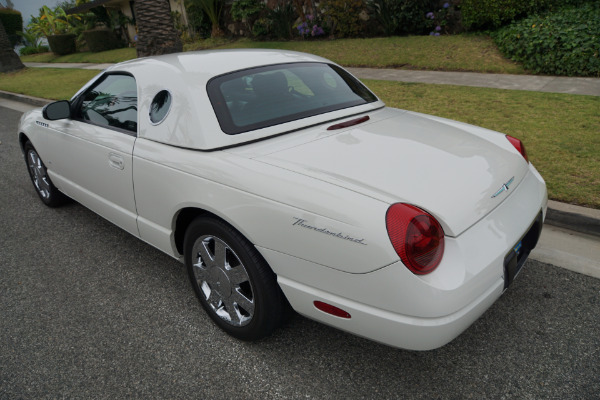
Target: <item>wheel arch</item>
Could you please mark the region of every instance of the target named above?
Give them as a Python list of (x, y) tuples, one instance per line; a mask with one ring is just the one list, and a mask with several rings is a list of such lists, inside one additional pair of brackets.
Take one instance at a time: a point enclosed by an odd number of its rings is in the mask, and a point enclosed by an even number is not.
[[(179, 210), (175, 215), (173, 223), (173, 238), (176, 251), (177, 251), (181, 257), (184, 253), (184, 243), (186, 231), (192, 222), (197, 218), (201, 216), (208, 216), (221, 221), (229, 225), (254, 246), (254, 244), (236, 225), (224, 218), (214, 213), (200, 207), (186, 207)], [(260, 251), (256, 248), (258, 254), (275, 276), (278, 276)], [(286, 295), (282, 293), (284, 299)]]
[(252, 244), (254, 244), (243, 231), (231, 221), (210, 211), (199, 206), (190, 206), (180, 209), (175, 215), (173, 225), (173, 238), (176, 250), (182, 256), (184, 251), (183, 249), (184, 245), (185, 234), (190, 224), (197, 218), (201, 216), (208, 216), (219, 220), (227, 224), (237, 231), (241, 235)]
[(25, 146), (26, 142), (30, 141), (29, 137), (23, 132), (20, 132), (18, 137), (21, 151), (22, 151), (23, 154), (25, 151)]
[(187, 207), (179, 210), (175, 215), (173, 225), (173, 238), (176, 250), (181, 256), (184, 253), (183, 246), (186, 231), (190, 224), (198, 217), (202, 215), (207, 215), (216, 216), (208, 211), (198, 207)]

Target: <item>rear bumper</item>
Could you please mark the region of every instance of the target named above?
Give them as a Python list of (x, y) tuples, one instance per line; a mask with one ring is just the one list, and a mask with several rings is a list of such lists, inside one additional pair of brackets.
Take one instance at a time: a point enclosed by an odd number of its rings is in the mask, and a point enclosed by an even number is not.
[[(307, 317), (362, 337), (391, 346), (413, 350), (430, 350), (443, 346), (455, 338), (483, 314), (501, 295), (504, 289), (504, 279), (499, 279), (473, 302), (466, 307), (452, 314), (436, 318), (421, 318), (397, 314), (340, 297), (281, 277), (278, 281), (286, 296), (297, 312)], [(311, 301), (307, 301), (307, 295), (311, 299), (323, 301), (336, 306), (351, 314), (350, 320), (333, 316), (316, 309)]]

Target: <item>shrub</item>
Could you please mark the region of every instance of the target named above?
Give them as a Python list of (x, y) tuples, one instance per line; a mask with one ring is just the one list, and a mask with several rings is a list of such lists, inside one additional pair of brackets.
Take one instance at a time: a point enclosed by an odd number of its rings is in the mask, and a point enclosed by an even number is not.
[(277, 6), (273, 9), (267, 9), (264, 17), (260, 18), (254, 23), (252, 31), (253, 36), (263, 39), (263, 38), (276, 39), (283, 39), (288, 40), (292, 38), (293, 34), (293, 24), (298, 17), (292, 1), (279, 1)]
[(331, 34), (341, 37), (355, 37), (360, 35), (362, 29), (360, 14), (365, 8), (364, 0), (322, 0), (320, 6), (327, 21), (328, 22)]
[(60, 34), (58, 35), (52, 35), (47, 37), (50, 47), (53, 52), (58, 55), (64, 55), (74, 53), (76, 50), (76, 34)]
[(188, 19), (188, 23), (197, 36), (201, 38), (209, 38), (211, 34), (211, 23), (209, 18), (201, 7), (197, 4), (188, 0), (185, 2)]
[(254, 23), (259, 17), (261, 12), (265, 7), (264, 3), (260, 0), (237, 0), (233, 2), (231, 9), (231, 14), (232, 18), (236, 21), (242, 21), (246, 25), (248, 32), (252, 32), (252, 30)]
[(211, 37), (215, 38), (225, 35), (220, 26), (221, 19), (223, 10), (224, 2), (223, 0), (187, 0), (188, 4), (194, 6), (203, 11), (204, 15), (210, 20), (211, 26)]
[(589, 3), (577, 8), (565, 8), (555, 12), (542, 15), (535, 15), (513, 23), (493, 33), (493, 37), (501, 52), (511, 59), (522, 63), (524, 67), (537, 73), (576, 76), (593, 76), (600, 77), (600, 3)]
[(83, 36), (91, 52), (100, 52), (122, 47), (122, 42), (120, 42), (113, 31), (108, 29), (97, 29), (93, 30), (83, 31)]
[(380, 29), (384, 34), (386, 36), (396, 35), (399, 29), (400, 24), (399, 20), (400, 8), (400, 2), (393, 0), (371, 0), (366, 3), (370, 19), (376, 21)]
[(20, 12), (18, 11), (6, 8), (0, 8), (0, 18), (10, 41), (11, 45), (14, 46), (21, 41), (17, 33), (23, 31), (23, 20)]
[(21, 56), (22, 56), (41, 53), (48, 52), (49, 50), (48, 46), (40, 45), (42, 46), (28, 46), (22, 47), (19, 51)]
[(267, 18), (259, 18), (254, 24), (253, 26), (252, 33), (253, 36), (259, 38), (265, 38), (269, 36), (270, 31), (271, 21)]
[(436, 0), (370, 0), (366, 3), (370, 18), (378, 24), (381, 32), (387, 36), (409, 34), (422, 34), (426, 32), (427, 28), (427, 22), (424, 18), (425, 14), (432, 9), (437, 2)]
[(425, 16), (427, 23), (427, 25), (430, 29), (429, 35), (439, 36), (441, 34), (446, 34), (455, 33), (461, 29), (458, 19), (459, 14), (456, 9), (453, 1), (444, 1), (437, 7), (437, 11), (430, 11)]
[(41, 53), (49, 51), (48, 46), (42, 45), (41, 37), (37, 34), (27, 29), (22, 32), (18, 32), (19, 36), (21, 36), (21, 41), (26, 45), (19, 50), (21, 55), (25, 55)]
[(303, 38), (318, 37), (325, 35), (325, 31), (322, 27), (323, 24), (318, 16), (316, 17), (311, 14), (306, 14), (306, 20), (298, 24), (296, 27), (298, 35)]
[(579, 6), (591, 0), (461, 0), (462, 25), (467, 29), (476, 29), (497, 28), (509, 21), (529, 15), (558, 7), (569, 5)]

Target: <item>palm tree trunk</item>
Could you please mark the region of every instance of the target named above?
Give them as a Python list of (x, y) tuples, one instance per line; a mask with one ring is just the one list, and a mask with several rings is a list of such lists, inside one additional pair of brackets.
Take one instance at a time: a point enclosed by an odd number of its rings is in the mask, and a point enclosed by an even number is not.
[(134, 5), (135, 9), (135, 15), (138, 32), (137, 51), (137, 56), (141, 57), (179, 52), (183, 50), (182, 44), (179, 35), (174, 26), (171, 15), (169, 0), (136, 0)]
[(12, 45), (11, 45), (1, 20), (0, 21), (0, 73), (12, 71), (17, 70), (25, 68), (20, 59), (14, 51)]

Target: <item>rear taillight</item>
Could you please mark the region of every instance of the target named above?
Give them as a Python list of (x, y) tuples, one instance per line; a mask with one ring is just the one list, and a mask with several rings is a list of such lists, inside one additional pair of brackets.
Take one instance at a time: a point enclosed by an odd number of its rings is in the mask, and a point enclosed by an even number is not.
[(389, 237), (396, 252), (408, 269), (416, 274), (422, 275), (430, 273), (440, 264), (444, 251), (444, 233), (442, 227), (435, 218), (426, 212), (414, 206), (402, 203), (395, 203), (388, 209), (386, 217), (386, 224)]
[(506, 137), (511, 144), (515, 147), (524, 158), (527, 162), (529, 162), (527, 154), (524, 145), (520, 140), (509, 135), (506, 135)]

